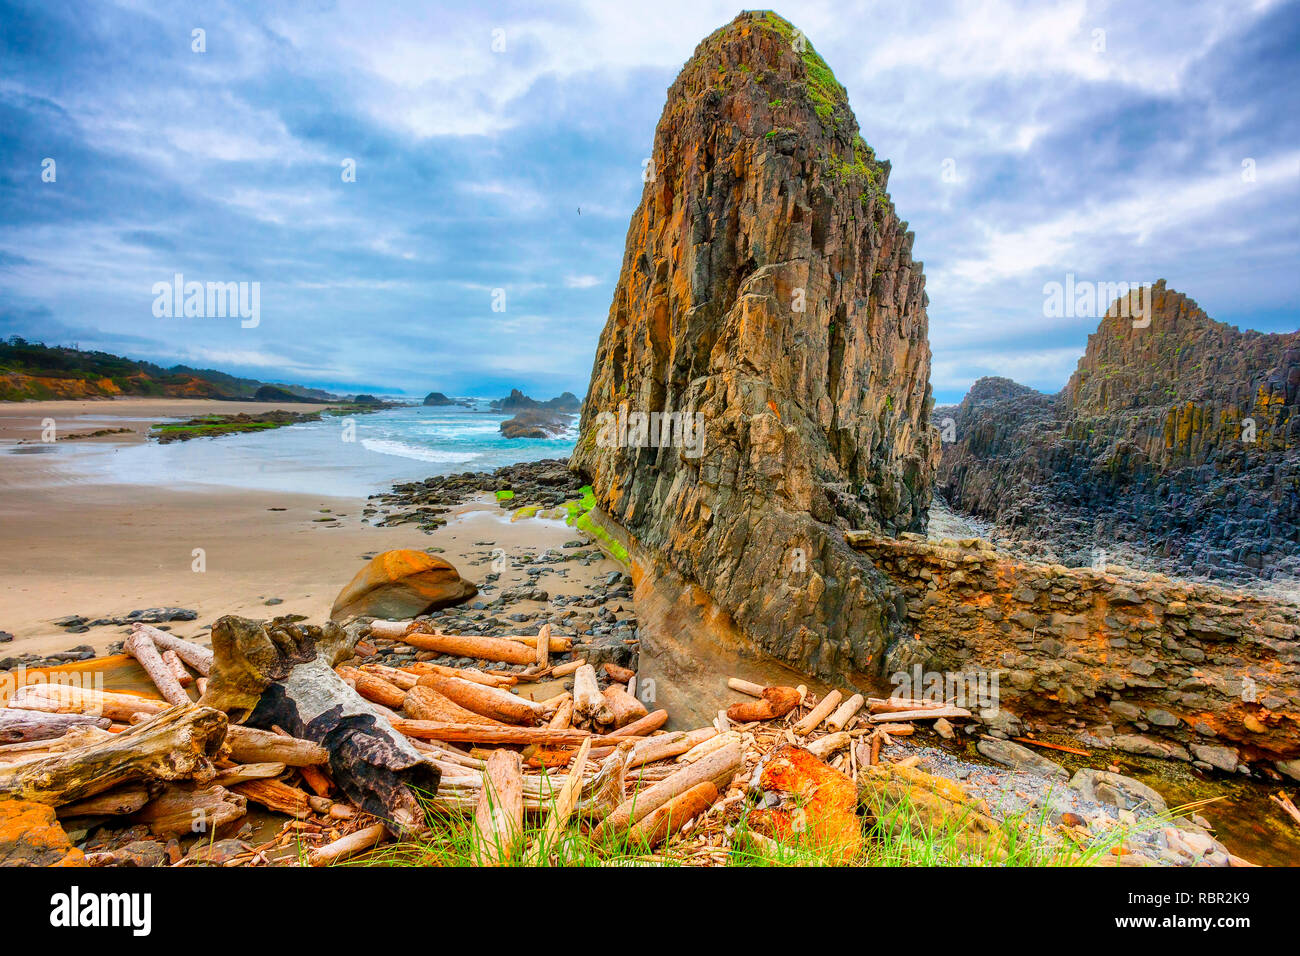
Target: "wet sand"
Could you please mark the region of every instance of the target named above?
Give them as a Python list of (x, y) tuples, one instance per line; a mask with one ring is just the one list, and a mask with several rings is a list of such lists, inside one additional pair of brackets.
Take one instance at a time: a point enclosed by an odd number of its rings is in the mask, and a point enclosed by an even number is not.
[(130, 432), (76, 440), (85, 441), (138, 443), (146, 440), (147, 431), (154, 423), (167, 419), (186, 419), (207, 414), (263, 413), (279, 409), (300, 412), (318, 411), (329, 406), (323, 404), (221, 401), (198, 399), (125, 397), (105, 400), (61, 400), (11, 403), (0, 403), (0, 443), (21, 442), (25, 443), (40, 442), (46, 423), (52, 420), (58, 437), (90, 433), (102, 429), (130, 428)]
[[(225, 613), (264, 618), (292, 612), (323, 622), (340, 590), (375, 552), (397, 548), (436, 549), (469, 580), (482, 585), (495, 546), (513, 557), (558, 547), (580, 535), (560, 522), (532, 518), (512, 523), (488, 498), (460, 506), (449, 524), (428, 535), (413, 524), (379, 528), (362, 520), (366, 499), (200, 485), (100, 484), (70, 479), (49, 454), (0, 454), (0, 629), (15, 638), (0, 644), (0, 658), (32, 653), (44, 655), (87, 644), (100, 653), (124, 636), (123, 625), (103, 625), (75, 634), (50, 622), (73, 614), (95, 619), (121, 617), (138, 608), (179, 607), (197, 611), (197, 619), (168, 625), (179, 635), (206, 640), (206, 626)], [(42, 419), (54, 418), (61, 433), (130, 426), (133, 432), (89, 440), (130, 444), (144, 441), (149, 425), (160, 418), (271, 409), (273, 404), (167, 399), (125, 399), (109, 401), (47, 402), (0, 405), (0, 444), (11, 446), (22, 438), (39, 440)], [(547, 584), (553, 594), (582, 593), (586, 582), (619, 566), (605, 559)], [(525, 583), (528, 576), (511, 560), (497, 584), (503, 588)], [(84, 414), (113, 420), (87, 422)], [(294, 411), (321, 407), (292, 404)]]

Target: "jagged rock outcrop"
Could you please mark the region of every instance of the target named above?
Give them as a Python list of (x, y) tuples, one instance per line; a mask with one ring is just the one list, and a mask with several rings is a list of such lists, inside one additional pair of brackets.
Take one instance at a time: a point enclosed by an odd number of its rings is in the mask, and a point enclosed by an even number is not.
[[(843, 544), (843, 528), (924, 531), (939, 434), (930, 426), (929, 352), (923, 272), (911, 256), (912, 238), (885, 192), (889, 169), (862, 139), (844, 91), (822, 59), (789, 23), (771, 13), (744, 13), (701, 43), (672, 86), (656, 131), (648, 181), (628, 232), (622, 271), (598, 349), (572, 465), (591, 480), (600, 511), (627, 536), (644, 581), (679, 579), (747, 638), (803, 671), (831, 674), (878, 669), (882, 648), (900, 633), (897, 594), (873, 566)], [(686, 429), (663, 427), (663, 413), (688, 415)]]
[(1152, 287), (1150, 325), (1138, 326), (1111, 307), (1063, 392), (1047, 396), (1004, 380), (981, 379), (959, 406), (935, 409), (934, 419), (946, 439), (936, 489), (958, 510), (993, 520), (1002, 531), (1042, 541), (1067, 563), (1090, 563), (1097, 549), (1149, 556), (1168, 570), (1239, 579), (1293, 575), (1300, 569), (1300, 333), (1268, 334), (1240, 330), (1209, 318), (1194, 302), (1159, 282)]

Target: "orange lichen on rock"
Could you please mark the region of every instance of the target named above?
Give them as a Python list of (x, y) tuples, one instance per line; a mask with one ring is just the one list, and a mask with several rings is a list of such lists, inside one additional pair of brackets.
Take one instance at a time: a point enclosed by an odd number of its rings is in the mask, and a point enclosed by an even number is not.
[(771, 753), (760, 766), (756, 789), (762, 793), (765, 801), (775, 798), (776, 805), (751, 811), (748, 822), (759, 832), (779, 841), (796, 842), (813, 850), (831, 854), (838, 863), (847, 863), (859, 853), (863, 837), (857, 810), (857, 789), (849, 777), (831, 767), (802, 747), (783, 745)]
[(0, 799), (0, 866), (84, 866), (85, 860), (83, 852), (72, 845), (66, 833), (59, 823), (53, 807), (22, 800)]

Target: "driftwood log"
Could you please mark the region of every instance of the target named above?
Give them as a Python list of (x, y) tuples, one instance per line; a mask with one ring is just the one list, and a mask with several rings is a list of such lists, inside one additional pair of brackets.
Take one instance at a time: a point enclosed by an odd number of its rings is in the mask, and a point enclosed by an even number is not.
[(153, 788), (161, 789), (162, 784), (153, 783), (148, 785), (141, 784), (124, 787), (84, 800), (59, 807), (57, 812), (60, 819), (78, 817), (109, 816), (123, 816), (137, 812), (152, 800), (156, 794)]
[(418, 686), (430, 687), (462, 707), (488, 718), (505, 724), (532, 726), (546, 719), (549, 715), (546, 708), (541, 704), (521, 698), (503, 689), (490, 687), (457, 678), (430, 674), (419, 678)]
[(147, 633), (134, 630), (124, 643), (124, 650), (135, 659), (146, 672), (165, 700), (173, 704), (188, 704), (191, 699), (180, 683), (170, 665), (163, 659), (159, 650)]
[(204, 677), (210, 676), (213, 659), (213, 651), (145, 623), (137, 622), (132, 625), (133, 632), (145, 635), (162, 651), (173, 651), (185, 663), (191, 666)]
[(719, 792), (723, 792), (732, 778), (743, 766), (744, 743), (734, 742), (695, 762), (684, 766), (665, 779), (633, 794), (605, 817), (592, 833), (593, 840), (599, 842), (613, 836), (625, 833), (632, 826), (679, 795), (706, 781), (713, 783)]
[(172, 785), (138, 814), (136, 820), (148, 825), (154, 835), (161, 838), (186, 837), (199, 834), (218, 839), (226, 835), (234, 824), (244, 818), (247, 812), (247, 798), (241, 794), (233, 793), (219, 785), (196, 787), (184, 785)]
[(0, 745), (45, 740), (61, 737), (74, 726), (87, 725), (107, 729), (111, 722), (108, 718), (81, 714), (46, 713), (42, 711), (5, 708), (0, 710)]
[(507, 862), (515, 857), (522, 845), (524, 805), (523, 778), (520, 755), (513, 751), (500, 749), (494, 751), (487, 759), (483, 776), (484, 782), (474, 814), (474, 862), (480, 866), (496, 866)]
[(120, 692), (102, 691), (61, 684), (37, 683), (22, 686), (7, 700), (7, 708), (42, 711), (52, 713), (82, 714), (107, 717), (113, 720), (129, 722), (135, 714), (156, 715), (168, 709), (171, 705), (165, 701)]
[(0, 793), (56, 807), (79, 801), (103, 793), (123, 783), (154, 780), (169, 781), (192, 779), (203, 782), (216, 775), (211, 760), (219, 751), (227, 730), (226, 716), (217, 709), (181, 704), (113, 736), (76, 749), (0, 769)]
[(314, 766), (328, 763), (329, 752), (318, 743), (232, 723), (228, 729), (226, 742), (232, 760), (245, 764), (254, 763), (277, 762), (294, 767)]
[(283, 618), (264, 623), (229, 615), (218, 619), (212, 631), (214, 657), (210, 681), (201, 703), (225, 711), (234, 722), (264, 729), (279, 727), (295, 737), (321, 744), (329, 753), (330, 776), (353, 805), (384, 821), (395, 835), (406, 836), (426, 830), (423, 798), (433, 798), (441, 772), (332, 669), (351, 652), (357, 637), (330, 621), (322, 628), (298, 624)]

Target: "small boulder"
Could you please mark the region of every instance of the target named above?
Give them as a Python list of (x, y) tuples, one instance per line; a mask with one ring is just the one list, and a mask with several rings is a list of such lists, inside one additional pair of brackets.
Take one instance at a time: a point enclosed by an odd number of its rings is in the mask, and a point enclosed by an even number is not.
[(378, 554), (340, 591), (331, 611), (331, 620), (340, 621), (361, 615), (395, 620), (408, 619), (431, 610), (443, 608), (463, 602), (477, 593), (477, 587), (462, 579), (454, 566), (438, 557), (416, 550), (393, 550)]
[(1017, 770), (1064, 778), (1068, 776), (1068, 772), (1059, 764), (1023, 746), (1002, 739), (990, 738), (980, 740), (976, 747), (979, 752), (990, 759)]
[(1158, 792), (1137, 780), (1114, 772), (1091, 769), (1080, 769), (1070, 780), (1068, 786), (1077, 791), (1086, 799), (1128, 810), (1133, 810), (1143, 806), (1157, 812), (1164, 812), (1167, 808), (1166, 801)]
[(1227, 773), (1234, 773), (1238, 766), (1238, 757), (1235, 750), (1228, 747), (1196, 744), (1192, 744), (1190, 748), (1195, 758)]

